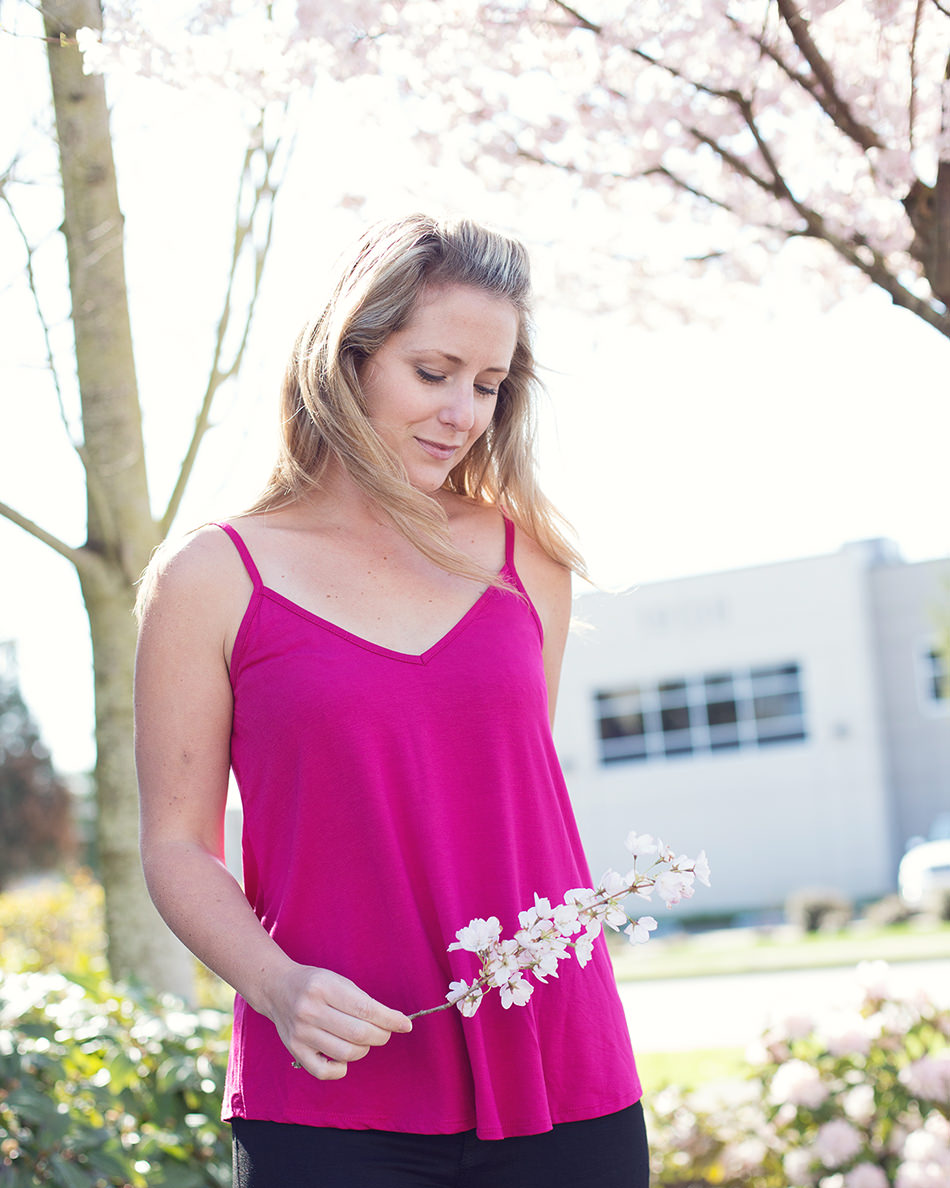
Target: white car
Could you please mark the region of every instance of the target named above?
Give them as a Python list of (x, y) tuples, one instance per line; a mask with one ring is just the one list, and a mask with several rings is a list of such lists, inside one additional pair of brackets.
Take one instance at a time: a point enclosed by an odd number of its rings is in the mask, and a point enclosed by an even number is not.
[(898, 882), (901, 897), (909, 907), (925, 907), (941, 892), (950, 892), (950, 839), (921, 842), (906, 852), (899, 865)]

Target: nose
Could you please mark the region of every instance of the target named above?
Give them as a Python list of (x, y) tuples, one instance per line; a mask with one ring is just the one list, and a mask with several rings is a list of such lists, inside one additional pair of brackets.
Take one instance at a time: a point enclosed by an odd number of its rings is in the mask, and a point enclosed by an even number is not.
[(452, 384), (451, 388), (446, 392), (446, 398), (439, 415), (440, 421), (447, 426), (461, 432), (469, 432), (475, 423), (475, 395), (472, 386), (460, 382)]

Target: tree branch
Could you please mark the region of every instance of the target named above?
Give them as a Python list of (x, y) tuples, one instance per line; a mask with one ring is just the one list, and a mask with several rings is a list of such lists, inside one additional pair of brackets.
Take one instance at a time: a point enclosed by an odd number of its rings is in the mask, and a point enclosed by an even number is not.
[[(7, 209), (15, 228), (23, 243), (26, 257), (26, 270), (27, 282), (43, 337), (47, 369), (52, 379), (59, 412), (68, 440), (82, 463), (86, 479), (86, 487), (89, 500), (100, 516), (103, 523), (109, 524), (113, 518), (108, 499), (90, 461), (89, 455), (83, 444), (75, 439), (67, 416), (59, 370), (56, 364), (49, 327), (43, 310), (33, 265), (34, 249), (20, 221), (4, 185), (0, 183), (0, 197)], [(10, 180), (10, 170), (4, 174), (3, 182)]]
[[(630, 45), (621, 45), (624, 50), (649, 65), (659, 69), (697, 91), (714, 98), (730, 99), (729, 93), (699, 82), (636, 46)], [(603, 32), (603, 27), (591, 21), (562, 0), (550, 0), (556, 6), (572, 18), (578, 26), (600, 36)]]
[(794, 0), (777, 0), (778, 9), (796, 44), (815, 76), (820, 86), (823, 96), (808, 88), (837, 127), (863, 148), (884, 147), (878, 134), (855, 118), (847, 104), (838, 93), (833, 72), (812, 38), (806, 20), (795, 6)]
[(802, 235), (825, 242), (844, 260), (863, 274), (874, 284), (887, 292), (894, 304), (906, 309), (933, 327), (946, 337), (950, 338), (950, 318), (927, 302), (911, 293), (890, 271), (882, 254), (859, 237), (849, 240), (832, 231), (822, 216), (795, 196), (785, 181), (769, 148), (756, 125), (749, 105), (744, 100), (742, 106), (747, 123), (773, 179), (771, 184), (756, 174), (740, 159), (710, 138), (690, 129), (729, 166), (773, 196), (788, 202), (805, 223), (804, 231), (796, 232), (782, 228), (778, 230), (789, 239)]
[(846, 105), (835, 95), (829, 96), (826, 82), (815, 74), (811, 77), (796, 70), (785, 59), (776, 47), (770, 44), (764, 34), (754, 35), (748, 32), (735, 17), (726, 16), (737, 32), (750, 38), (754, 45), (777, 66), (791, 82), (802, 88), (829, 117), (840, 131), (856, 142), (865, 151), (871, 147), (882, 147), (883, 143), (874, 131), (854, 119)]
[(27, 282), (43, 338), (47, 367), (52, 379), (61, 419), (72, 446), (81, 455), (81, 447), (73, 436), (66, 413), (61, 382), (52, 347), (49, 326), (44, 313), (39, 295), (33, 264), (34, 249), (21, 223), (14, 207), (4, 187), (0, 185), (0, 198), (7, 209), (15, 229), (21, 240), (25, 252)]
[(598, 35), (602, 33), (602, 27), (591, 21), (586, 18), (571, 6), (562, 0), (552, 0), (555, 6), (560, 9), (569, 16), (581, 27)]
[[(177, 515), (195, 464), (201, 443), (210, 426), (210, 416), (215, 397), (225, 382), (237, 374), (244, 358), (259, 294), (265, 262), (272, 242), (276, 198), (282, 179), (275, 178), (277, 158), (283, 142), (279, 134), (270, 147), (264, 147), (264, 116), (262, 112), (252, 141), (247, 148), (241, 170), (237, 197), (231, 262), (222, 311), (217, 324), (214, 350), (208, 381), (195, 421), (191, 438), (179, 470), (175, 485), (160, 523), (162, 537), (166, 536)], [(225, 340), (231, 325), (237, 273), (245, 256), (245, 246), (253, 234), (260, 212), (265, 210), (266, 214), (265, 228), (259, 243), (254, 249), (252, 286), (246, 305), (238, 343), (229, 365), (222, 364)], [(242, 217), (242, 198), (249, 186), (254, 194), (247, 215)], [(255, 185), (253, 181), (255, 162), (259, 156), (263, 158), (264, 167), (262, 179)]]
[(78, 570), (82, 562), (82, 550), (70, 546), (54, 535), (7, 504), (0, 502), (0, 515), (55, 551), (74, 564)]

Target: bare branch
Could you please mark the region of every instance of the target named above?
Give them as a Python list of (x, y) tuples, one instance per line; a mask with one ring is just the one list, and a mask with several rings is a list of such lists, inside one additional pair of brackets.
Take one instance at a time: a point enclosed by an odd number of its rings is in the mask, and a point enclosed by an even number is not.
[[(27, 282), (43, 337), (47, 369), (52, 379), (59, 412), (68, 440), (82, 463), (85, 473), (88, 499), (101, 515), (103, 523), (109, 523), (112, 517), (107, 496), (103, 490), (83, 443), (77, 441), (72, 432), (66, 411), (62, 385), (52, 346), (49, 324), (46, 319), (39, 293), (33, 266), (34, 248), (30, 242), (4, 186), (0, 183), (0, 197), (7, 209), (15, 228), (23, 243), (25, 252)], [(9, 169), (1, 181), (9, 180)]]
[(833, 71), (819, 50), (810, 33), (807, 21), (796, 7), (793, 0), (777, 0), (778, 9), (798, 48), (809, 65), (820, 86), (821, 94), (811, 91), (837, 127), (863, 148), (883, 147), (883, 142), (874, 130), (863, 124), (854, 116), (848, 105), (838, 92)]
[(0, 199), (6, 207), (16, 230), (24, 246), (26, 261), (26, 277), (44, 342), (47, 368), (51, 376), (61, 419), (72, 446), (81, 455), (81, 447), (72, 434), (65, 408), (62, 387), (52, 347), (49, 327), (39, 295), (33, 264), (34, 249), (10, 199), (4, 188), (0, 187)]
[[(655, 57), (637, 46), (623, 44), (622, 48), (648, 65), (654, 66), (699, 92), (715, 98), (730, 98), (729, 93), (702, 83)], [(602, 35), (603, 27), (591, 21), (562, 0), (551, 0), (555, 5), (571, 17), (580, 27), (598, 35)]]
[(82, 550), (68, 545), (57, 537), (12, 507), (0, 501), (0, 515), (55, 551), (74, 564), (78, 569), (82, 563)]
[[(236, 207), (232, 256), (222, 311), (217, 326), (212, 363), (205, 392), (195, 420), (192, 435), (160, 525), (163, 536), (167, 534), (178, 512), (195, 464), (201, 443), (210, 426), (211, 411), (215, 397), (225, 382), (237, 374), (244, 358), (259, 294), (265, 262), (272, 240), (276, 198), (280, 185), (276, 162), (284, 141), (279, 134), (270, 147), (264, 147), (263, 112), (252, 141), (247, 148), (241, 170)], [(235, 286), (240, 266), (245, 257), (245, 248), (262, 211), (266, 211), (266, 224), (260, 241), (254, 249), (252, 287), (245, 306), (239, 341), (229, 364), (222, 363), (225, 341), (232, 322)], [(259, 157), (264, 162), (263, 176), (256, 186), (252, 180), (255, 164)], [(254, 194), (248, 213), (242, 216), (242, 198), (249, 187)]]
[(586, 18), (570, 5), (561, 0), (553, 0), (555, 7), (559, 8), (569, 16), (581, 27), (598, 35), (602, 33), (602, 27), (591, 21)]

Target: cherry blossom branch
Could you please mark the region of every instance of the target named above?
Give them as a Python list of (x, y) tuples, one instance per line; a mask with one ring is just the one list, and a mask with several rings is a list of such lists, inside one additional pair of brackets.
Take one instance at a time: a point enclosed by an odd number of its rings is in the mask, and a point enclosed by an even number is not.
[[(778, 10), (796, 44), (812, 71), (821, 89), (807, 88), (838, 128), (866, 150), (872, 147), (884, 147), (878, 134), (856, 119), (845, 100), (839, 95), (834, 75), (811, 35), (807, 21), (795, 5), (794, 0), (777, 0)], [(784, 64), (776, 57), (772, 58), (785, 70)], [(801, 77), (794, 80), (801, 82)]]
[[(535, 987), (525, 976), (529, 972), (538, 983), (557, 976), (557, 964), (572, 952), (582, 969), (592, 959), (594, 942), (605, 925), (621, 929), (631, 944), (646, 943), (658, 922), (650, 915), (631, 921), (621, 904), (631, 893), (649, 900), (655, 891), (669, 908), (692, 895), (695, 878), (709, 886), (709, 868), (704, 851), (695, 859), (679, 856), (659, 839), (630, 832), (625, 845), (634, 857), (634, 868), (625, 875), (608, 869), (597, 888), (579, 888), (566, 891), (564, 902), (553, 908), (549, 900), (535, 894), (534, 906), (519, 912), (519, 928), (512, 938), (501, 940), (501, 924), (497, 917), (477, 918), (456, 932), (456, 940), (448, 946), (447, 952), (465, 950), (478, 956), (482, 965), (472, 981), (452, 981), (444, 1003), (411, 1014), (412, 1020), (456, 1006), (466, 1018), (475, 1014), (486, 992), (498, 988), (503, 1009), (527, 1004)], [(646, 872), (636, 871), (638, 857), (656, 856)]]

